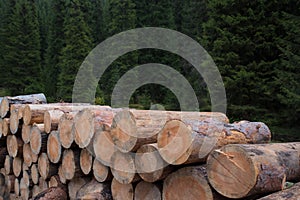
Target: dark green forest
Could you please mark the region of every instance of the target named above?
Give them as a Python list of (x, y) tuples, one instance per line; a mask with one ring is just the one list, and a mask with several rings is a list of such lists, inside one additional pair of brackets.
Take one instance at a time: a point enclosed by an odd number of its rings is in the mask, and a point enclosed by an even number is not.
[[(270, 126), (276, 139), (281, 140), (281, 135), (288, 135), (288, 139), (300, 138), (300, 0), (259, 0), (255, 1), (245, 0), (122, 0), (0, 0), (0, 96), (44, 92), (50, 102), (71, 101), (74, 79), (81, 64), (90, 51), (100, 43), (114, 34), (127, 30), (140, 27), (163, 27), (179, 31), (191, 37), (204, 47), (213, 58), (221, 73), (225, 85), (228, 105), (227, 114), (232, 121), (244, 119), (255, 121), (262, 121)], [(209, 94), (205, 83), (201, 77), (189, 63), (180, 57), (167, 52), (151, 49), (146, 49), (129, 53), (119, 58), (107, 69), (99, 82), (99, 86), (96, 94), (95, 103), (109, 105), (112, 91), (119, 78), (126, 72), (136, 66), (141, 64), (157, 62), (171, 66), (183, 75), (189, 81), (196, 93), (199, 101), (201, 111), (210, 111), (210, 105)], [(131, 96), (131, 106), (135, 108), (148, 109), (154, 104), (161, 104), (166, 110), (179, 110), (179, 104), (174, 94), (168, 89), (160, 85), (150, 84), (141, 87)]]

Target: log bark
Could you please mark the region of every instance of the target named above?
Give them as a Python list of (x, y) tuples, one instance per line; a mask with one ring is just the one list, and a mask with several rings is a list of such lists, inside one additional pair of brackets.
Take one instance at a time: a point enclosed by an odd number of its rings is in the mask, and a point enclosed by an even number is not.
[(49, 160), (53, 163), (58, 163), (61, 159), (61, 144), (59, 139), (59, 135), (58, 131), (51, 131), (51, 132), (48, 137), (47, 144), (47, 154), (49, 158)]
[(80, 151), (78, 150), (74, 150), (68, 149), (64, 151), (62, 161), (62, 170), (66, 179), (69, 180), (74, 179), (72, 178), (82, 177), (83, 175), (83, 173), (80, 168)]
[(85, 148), (86, 149), (82, 149), (80, 153), (80, 163), (81, 171), (86, 175), (88, 175), (91, 171), (93, 163), (93, 158), (90, 152)]
[(22, 127), (22, 131), (21, 133), (22, 139), (24, 142), (26, 144), (30, 142), (31, 132), (32, 127), (31, 125), (27, 125), (23, 124)]
[(104, 124), (104, 126), (95, 132), (95, 134), (93, 142), (93, 149), (95, 154), (95, 158), (100, 161), (105, 165), (107, 166), (111, 166), (111, 158), (113, 154), (117, 151), (110, 135), (110, 130), (109, 126), (105, 126)]
[(80, 188), (76, 195), (76, 199), (83, 200), (87, 199), (92, 200), (94, 199), (95, 200), (99, 199), (104, 200), (112, 200), (112, 196), (110, 188), (110, 185), (107, 183), (100, 183), (95, 180), (91, 180), (93, 181), (87, 183)]
[(23, 156), (23, 144), (24, 144), (22, 140), (14, 135), (8, 135), (7, 138), (7, 148), (8, 154), (12, 157)]
[(76, 143), (80, 148), (84, 148), (88, 146), (90, 144), (91, 140), (93, 137), (96, 130), (102, 126), (100, 125), (106, 124), (110, 126), (111, 125), (114, 114), (116, 111), (106, 107), (100, 107), (96, 109), (86, 109), (79, 111), (76, 115), (74, 119), (74, 122), (72, 130), (73, 131), (74, 139)]
[(32, 127), (31, 131), (30, 140), (30, 146), (34, 154), (38, 155), (38, 154), (47, 152), (47, 143), (48, 135), (45, 133), (43, 128), (44, 128), (43, 124), (34, 124)]
[(94, 158), (93, 167), (93, 174), (95, 179), (99, 182), (103, 182), (108, 181), (113, 179), (111, 178), (113, 178), (111, 173), (109, 167), (106, 166), (102, 164), (99, 160), (95, 159)]
[(111, 162), (111, 171), (115, 179), (119, 182), (123, 184), (127, 184), (135, 182), (140, 180), (140, 178), (136, 172), (136, 170), (133, 155), (132, 155), (129, 153), (123, 153), (119, 151), (117, 151), (112, 155)]
[(179, 170), (171, 174), (164, 180), (163, 187), (163, 200), (179, 200), (183, 199), (196, 200), (200, 199), (213, 200), (213, 194), (211, 189), (204, 175), (203, 168), (204, 167), (200, 166), (195, 167), (186, 167)]
[(168, 111), (146, 110), (124, 110), (118, 113), (114, 117), (111, 129), (111, 134), (114, 144), (118, 147), (120, 151), (125, 152), (133, 151), (137, 150), (142, 144), (157, 143), (157, 135), (164, 126), (166, 122), (172, 119), (193, 119), (199, 121), (210, 121), (213, 119), (224, 122), (228, 123), (228, 119), (225, 114), (219, 113), (212, 113), (190, 112), (176, 112)]
[(74, 137), (72, 129), (74, 121), (74, 118), (77, 113), (78, 112), (69, 112), (71, 113), (67, 113), (63, 114), (59, 121), (58, 129), (59, 131), (59, 135), (60, 141), (62, 146), (67, 149), (71, 147), (71, 146), (74, 141)]
[(175, 169), (163, 160), (158, 151), (157, 143), (153, 143), (155, 144), (146, 144), (140, 147), (137, 151), (135, 155), (135, 162), (136, 170), (140, 177), (144, 180), (148, 182), (155, 182), (163, 179)]
[(274, 193), (262, 198), (257, 199), (259, 200), (299, 200), (300, 194), (300, 183), (297, 183), (290, 188)]
[(123, 184), (119, 183), (115, 178), (112, 180), (111, 187), (112, 196), (114, 200), (133, 200), (134, 198), (134, 192), (132, 184)]
[(181, 121), (177, 120), (171, 120), (166, 123), (164, 127), (158, 135), (158, 141), (159, 153), (166, 162), (170, 164), (176, 165), (200, 162), (205, 162), (210, 152), (227, 144), (252, 143), (266, 143), (270, 141), (271, 135), (269, 128), (264, 123), (258, 122), (247, 122), (243, 121), (238, 123), (228, 124), (221, 123), (216, 121), (205, 122), (192, 120)]
[(8, 155), (6, 155), (4, 163), (5, 174), (8, 175), (13, 174), (13, 170), (11, 169), (13, 169), (12, 165), (13, 167), (13, 158)]
[(57, 166), (49, 161), (48, 157), (46, 153), (42, 153), (39, 157), (38, 162), (38, 167), (39, 173), (43, 179), (47, 180), (48, 179), (52, 176), (56, 174), (57, 174), (58, 170)]
[(59, 187), (52, 187), (50, 188), (49, 188), (44, 191), (43, 191), (35, 196), (33, 200), (53, 200), (51, 199), (60, 200), (67, 200), (68, 198), (66, 191)]
[(135, 188), (134, 197), (135, 200), (161, 200), (162, 198), (161, 188), (159, 187), (155, 184), (143, 181), (142, 181), (138, 183)]
[(45, 131), (46, 133), (50, 133), (53, 130), (57, 130), (58, 128), (59, 121), (60, 117), (65, 113), (61, 110), (49, 110), (44, 113), (44, 122), (43, 122), (45, 126)]
[(34, 163), (31, 167), (31, 177), (34, 184), (38, 184), (40, 175), (38, 169), (37, 165), (35, 164)]
[[(209, 181), (216, 191), (225, 196), (231, 198), (244, 198), (251, 195), (264, 194), (281, 190), (284, 187), (285, 181), (300, 180), (300, 168), (299, 163), (300, 147), (300, 143), (275, 143), (273, 144), (265, 144), (247, 145), (243, 144), (227, 145), (218, 150), (212, 152), (207, 161), (207, 169)], [(239, 184), (239, 188), (235, 186)]]
[(28, 144), (24, 144), (23, 147), (23, 156), (24, 164), (25, 164), (29, 167), (31, 166), (32, 162), (32, 151), (30, 145), (31, 144), (26, 143)]
[(84, 185), (90, 181), (90, 179), (86, 177), (82, 178), (75, 178), (70, 181), (68, 185), (68, 193), (70, 200), (76, 200), (76, 195), (79, 189)]
[(2, 99), (0, 106), (0, 114), (2, 118), (3, 118), (9, 115), (10, 107), (11, 104), (41, 104), (48, 103), (44, 94), (41, 93), (39, 94), (24, 95), (12, 97), (7, 96)]
[(13, 166), (13, 172), (16, 177), (19, 177), (21, 175), (22, 167), (22, 159), (20, 157), (17, 157), (13, 158), (13, 163), (12, 168)]

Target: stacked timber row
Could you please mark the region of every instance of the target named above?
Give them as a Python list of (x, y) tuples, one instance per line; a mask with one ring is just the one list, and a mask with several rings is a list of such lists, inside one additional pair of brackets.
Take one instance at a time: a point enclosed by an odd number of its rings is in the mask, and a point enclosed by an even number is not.
[(297, 182), (300, 178), (300, 143), (268, 144), (271, 138), (271, 134), (267, 126), (261, 122), (242, 121), (231, 124), (225, 114), (213, 112), (186, 112), (122, 109), (114, 109), (108, 106), (97, 106), (78, 103), (74, 104), (64, 103), (46, 104), (46, 100), (42, 94), (13, 97), (4, 97), (1, 102), (0, 109), (0, 197), (7, 199), (100, 199), (134, 200), (161, 199), (167, 200), (195, 199), (253, 199), (273, 193), (269, 199), (294, 195), (296, 200), (299, 196), (299, 183), (283, 192), (287, 182)]

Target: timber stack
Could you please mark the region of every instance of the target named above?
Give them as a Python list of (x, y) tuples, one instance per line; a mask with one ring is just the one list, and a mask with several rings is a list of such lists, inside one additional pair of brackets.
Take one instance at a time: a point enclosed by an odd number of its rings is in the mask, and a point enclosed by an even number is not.
[(188, 112), (126, 109), (92, 105), (84, 103), (47, 103), (46, 98), (43, 94), (34, 94), (14, 97), (1, 97), (0, 115), (0, 199), (77, 199), (156, 200), (180, 200), (184, 199), (195, 200), (202, 199), (206, 200), (245, 199), (300, 199), (299, 187), (300, 173), (300, 143), (271, 143), (271, 133), (268, 127), (262, 122), (243, 121), (231, 123), (225, 114), (216, 112)]

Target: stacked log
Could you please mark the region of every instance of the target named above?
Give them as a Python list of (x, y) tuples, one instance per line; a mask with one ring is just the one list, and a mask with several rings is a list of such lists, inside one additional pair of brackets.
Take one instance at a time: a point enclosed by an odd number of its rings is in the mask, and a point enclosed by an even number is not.
[(276, 144), (267, 144), (270, 140), (271, 133), (265, 123), (243, 121), (235, 123), (229, 123), (227, 116), (221, 113), (202, 112), (151, 111), (128, 109), (114, 109), (108, 106), (98, 106), (86, 104), (76, 104), (64, 103), (46, 104), (44, 100), (33, 101), (27, 100), (25, 105), (11, 97), (6, 97), (3, 106), (3, 116), (0, 120), (0, 171), (4, 178), (6, 194), (0, 192), (0, 197), (9, 196), (14, 199), (135, 199), (209, 199), (252, 198), (274, 192), (275, 198), (284, 195), (297, 195), (297, 184), (289, 191), (283, 191), (286, 181), (298, 181), (300, 177), (300, 144), (296, 143)]

